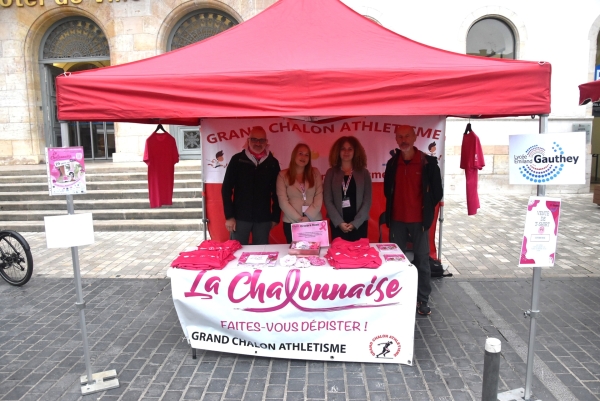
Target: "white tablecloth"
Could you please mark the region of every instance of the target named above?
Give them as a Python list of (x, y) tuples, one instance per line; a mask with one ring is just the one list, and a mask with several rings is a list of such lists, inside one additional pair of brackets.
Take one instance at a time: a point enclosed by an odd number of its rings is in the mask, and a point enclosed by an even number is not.
[[(197, 271), (171, 268), (167, 274), (171, 278), (173, 299), (185, 336), (194, 348), (242, 354), (295, 359), (326, 360), (412, 364), (417, 286), (417, 270), (408, 262), (385, 262), (377, 269), (335, 269), (328, 265), (303, 269), (278, 266), (255, 269), (237, 265), (239, 257), (243, 252), (279, 252), (279, 257), (287, 255), (288, 245), (265, 245), (261, 246), (245, 246), (233, 255), (237, 257), (222, 270)], [(325, 255), (326, 249), (321, 249), (321, 256)]]

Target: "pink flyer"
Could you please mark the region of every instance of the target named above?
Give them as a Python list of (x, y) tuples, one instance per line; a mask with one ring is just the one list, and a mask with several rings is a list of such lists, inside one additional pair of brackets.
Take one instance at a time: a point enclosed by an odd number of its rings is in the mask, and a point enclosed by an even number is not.
[(50, 196), (58, 195), (81, 194), (86, 193), (86, 186), (83, 147), (69, 147), (67, 148), (46, 148), (46, 159), (48, 180), (49, 192)]
[(532, 196), (529, 200), (521, 251), (518, 267), (552, 267), (555, 262), (556, 250), (559, 222), (561, 200), (558, 198), (549, 198)]
[(291, 227), (293, 241), (298, 241), (319, 242), (322, 247), (329, 246), (329, 234), (327, 221), (323, 220), (324, 221), (319, 221), (299, 223), (293, 223)]

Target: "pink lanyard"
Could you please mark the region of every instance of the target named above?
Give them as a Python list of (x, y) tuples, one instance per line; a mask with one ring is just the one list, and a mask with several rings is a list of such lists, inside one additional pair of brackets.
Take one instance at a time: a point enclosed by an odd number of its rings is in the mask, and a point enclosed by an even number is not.
[(350, 174), (347, 183), (343, 177), (342, 187), (344, 196), (345, 198), (350, 182), (352, 178), (353, 170), (352, 170)]

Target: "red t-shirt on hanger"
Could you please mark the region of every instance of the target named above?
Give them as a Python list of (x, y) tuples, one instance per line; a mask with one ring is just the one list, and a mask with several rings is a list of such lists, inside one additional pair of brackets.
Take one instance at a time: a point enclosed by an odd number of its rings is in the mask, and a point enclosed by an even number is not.
[(461, 157), (460, 168), (465, 170), (466, 182), (466, 191), (468, 215), (475, 215), (480, 205), (478, 194), (478, 170), (481, 170), (485, 165), (485, 163), (482, 148), (479, 139), (475, 133), (472, 131), (463, 135), (461, 150)]
[(172, 200), (174, 184), (174, 176), (175, 164), (179, 162), (179, 156), (175, 139), (170, 134), (166, 132), (162, 134), (155, 132), (146, 139), (143, 161), (148, 165), (148, 183), (150, 206), (152, 208), (157, 208), (166, 205), (172, 205)]

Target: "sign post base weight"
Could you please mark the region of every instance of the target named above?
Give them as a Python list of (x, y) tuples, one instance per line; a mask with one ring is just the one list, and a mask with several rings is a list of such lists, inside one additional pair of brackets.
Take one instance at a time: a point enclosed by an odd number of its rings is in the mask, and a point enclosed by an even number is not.
[(80, 378), (80, 382), (82, 386), (82, 395), (86, 395), (119, 387), (119, 382), (116, 377), (117, 375), (116, 370), (112, 370), (96, 373), (92, 375), (92, 382), (88, 384), (88, 379), (87, 375), (82, 375)]

